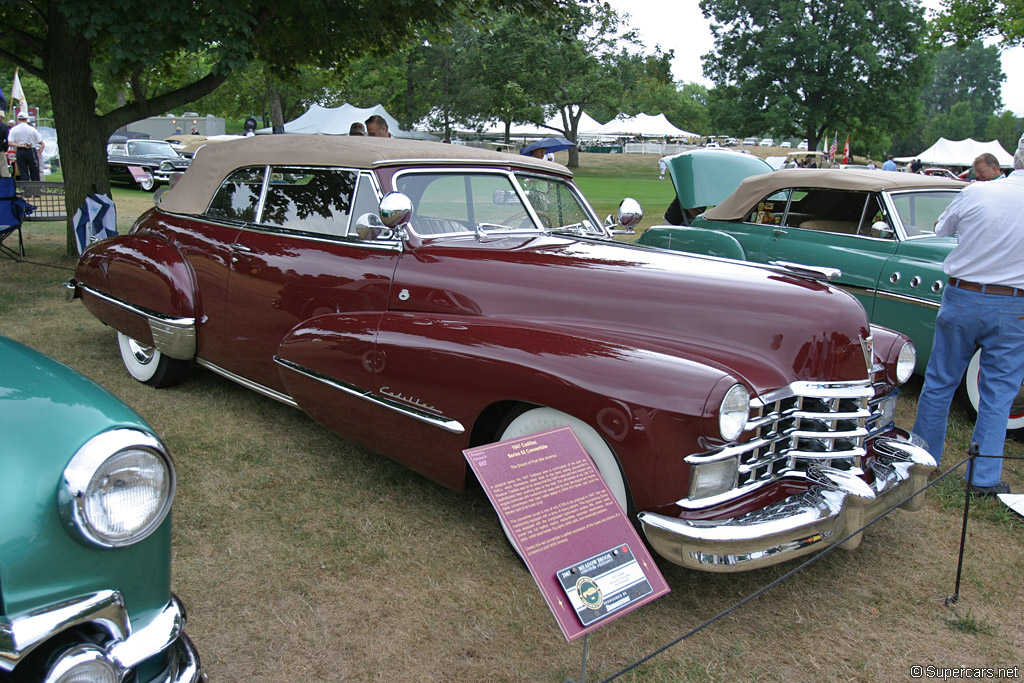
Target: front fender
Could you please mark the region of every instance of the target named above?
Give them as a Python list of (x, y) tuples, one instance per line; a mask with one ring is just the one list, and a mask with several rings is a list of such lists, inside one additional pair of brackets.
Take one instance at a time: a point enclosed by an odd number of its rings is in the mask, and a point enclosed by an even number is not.
[(104, 323), (144, 344), (153, 345), (173, 358), (190, 359), (195, 355), (195, 331), (197, 311), (193, 273), (188, 263), (172, 245), (152, 235), (129, 234), (112, 237), (90, 246), (79, 260), (74, 279), (76, 294), (91, 313)]
[(736, 238), (726, 232), (696, 227), (672, 226), (653, 226), (645, 231), (636, 243), (647, 246), (738, 260), (747, 260), (742, 246)]

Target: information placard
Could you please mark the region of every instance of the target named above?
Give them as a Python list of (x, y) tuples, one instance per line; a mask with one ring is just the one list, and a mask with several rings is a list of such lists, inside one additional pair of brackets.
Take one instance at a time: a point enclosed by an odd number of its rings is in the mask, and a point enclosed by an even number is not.
[(575, 434), (568, 426), (525, 437), (465, 450), (466, 457), (516, 545), (554, 615), (565, 637), (570, 641), (669, 592), (668, 587), (647, 550)]

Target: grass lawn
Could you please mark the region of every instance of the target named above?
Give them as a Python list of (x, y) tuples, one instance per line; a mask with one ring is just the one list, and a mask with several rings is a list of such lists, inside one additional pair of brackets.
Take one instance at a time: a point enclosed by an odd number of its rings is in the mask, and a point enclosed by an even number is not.
[[(323, 429), (303, 414), (194, 366), (182, 385), (159, 391), (131, 380), (120, 364), (115, 333), (95, 320), (78, 302), (66, 303), (61, 283), (70, 276), (75, 262), (65, 257), (63, 225), (37, 223), (25, 225), (27, 262), (0, 259), (0, 331), (84, 372), (134, 407), (159, 431), (174, 455), (179, 477), (175, 506), (173, 587), (188, 609), (188, 630), (213, 681), (559, 681), (578, 676), (582, 643), (567, 644), (530, 576), (506, 544), (493, 511), (482, 491), (452, 492)], [(916, 513), (898, 511), (868, 530), (858, 551), (838, 551), (619, 679), (625, 681), (910, 681), (912, 667), (1024, 667), (1024, 562), (1024, 521), (993, 500), (973, 503), (960, 603), (951, 608), (943, 604), (954, 585), (963, 489), (951, 478), (928, 492), (926, 509)], [(590, 638), (589, 680), (601, 680), (694, 628), (794, 567), (790, 564), (737, 575), (697, 574), (659, 561), (672, 593), (599, 629)], [(588, 197), (604, 215), (630, 194), (642, 202), (649, 217), (661, 215), (671, 195), (668, 181), (658, 181), (654, 156), (586, 155), (577, 176)], [(953, 410), (945, 466), (958, 462), (972, 427), (958, 406)], [(122, 230), (153, 202), (148, 192), (115, 190)], [(914, 381), (902, 395), (897, 421), (906, 426), (913, 420), (918, 383)], [(1015, 491), (1024, 491), (1024, 467), (1012, 460), (1003, 469)], [(1024, 444), (1008, 441), (1007, 454), (1024, 455)]]

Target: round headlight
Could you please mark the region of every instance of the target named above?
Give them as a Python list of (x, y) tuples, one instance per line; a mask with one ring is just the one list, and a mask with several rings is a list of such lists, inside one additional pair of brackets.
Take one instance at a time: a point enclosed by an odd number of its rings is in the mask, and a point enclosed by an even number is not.
[(46, 681), (54, 683), (117, 683), (120, 679), (119, 670), (97, 647), (90, 645), (76, 645), (64, 653), (53, 665), (48, 673)]
[(175, 474), (169, 457), (161, 442), (151, 434), (129, 429), (119, 429), (103, 433), (90, 440), (77, 452), (65, 470), (59, 498), (62, 519), (76, 537), (87, 544), (105, 547), (120, 547), (140, 542), (158, 528), (170, 510), (175, 488)]
[(913, 373), (916, 366), (916, 349), (913, 343), (908, 341), (900, 349), (896, 367), (896, 379), (900, 385), (908, 381)]
[(170, 161), (162, 161), (160, 164), (160, 169), (163, 171), (170, 171), (174, 170), (174, 164)]
[(742, 384), (734, 384), (727, 392), (721, 403), (719, 410), (719, 430), (722, 438), (727, 441), (734, 441), (742, 432), (749, 416), (750, 397), (748, 392)]

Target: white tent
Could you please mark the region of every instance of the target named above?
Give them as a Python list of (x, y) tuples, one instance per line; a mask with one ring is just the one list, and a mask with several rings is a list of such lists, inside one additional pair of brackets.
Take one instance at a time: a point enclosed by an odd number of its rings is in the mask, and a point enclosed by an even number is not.
[(686, 131), (675, 126), (668, 121), (663, 113), (654, 116), (642, 113), (632, 117), (619, 116), (600, 127), (597, 132), (604, 135), (655, 137), (700, 137), (698, 134)]
[(980, 142), (971, 138), (953, 141), (941, 137), (936, 143), (920, 154), (912, 157), (901, 157), (894, 160), (903, 163), (908, 163), (916, 159), (920, 159), (922, 163), (955, 166), (971, 166), (978, 155), (987, 152), (993, 154), (998, 160), (1001, 167), (1006, 168), (1013, 168), (1013, 158), (1002, 146), (997, 140), (985, 142)]
[[(314, 104), (301, 116), (285, 124), (285, 133), (337, 135), (347, 135), (353, 122), (363, 122), (372, 115), (380, 115), (387, 121), (389, 130), (393, 137), (438, 140), (435, 136), (419, 131), (408, 131), (401, 129), (396, 119), (380, 104), (367, 108), (358, 108), (346, 103), (336, 108), (327, 108)], [(271, 133), (272, 129), (267, 128), (256, 131), (260, 133)]]
[[(533, 124), (512, 124), (510, 128), (510, 136), (515, 137), (535, 137), (542, 138), (557, 135), (562, 131), (563, 124), (560, 112), (545, 121), (546, 127)], [(586, 113), (582, 112), (578, 126), (578, 135), (582, 137), (596, 136), (601, 124)], [(482, 131), (482, 135), (504, 135), (504, 122), (491, 122)]]

